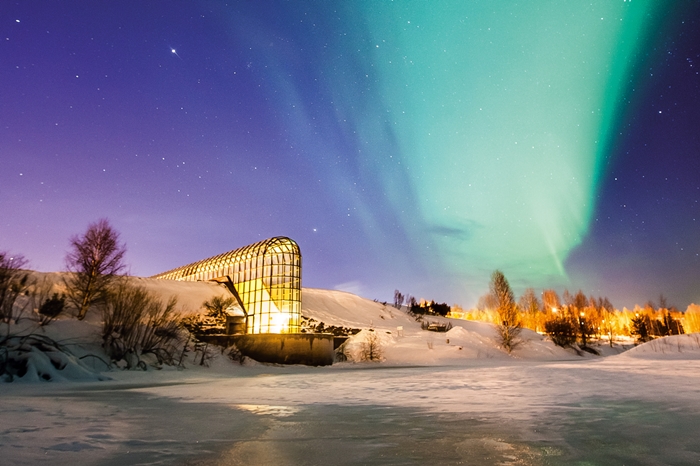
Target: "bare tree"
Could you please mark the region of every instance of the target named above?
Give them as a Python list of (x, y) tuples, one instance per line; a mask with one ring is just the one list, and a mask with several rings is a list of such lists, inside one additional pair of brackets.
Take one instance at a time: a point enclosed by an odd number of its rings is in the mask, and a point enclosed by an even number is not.
[(380, 339), (374, 329), (369, 329), (369, 331), (365, 337), (365, 340), (361, 344), (361, 352), (360, 357), (362, 361), (380, 361), (382, 357), (382, 351)]
[(524, 314), (524, 318), (526, 321), (523, 325), (534, 330), (539, 331), (543, 330), (543, 318), (544, 316), (541, 312), (542, 306), (535, 293), (533, 288), (527, 288), (519, 300), (519, 306)]
[(542, 304), (546, 312), (551, 312), (554, 310), (559, 311), (561, 307), (561, 302), (559, 297), (556, 291), (552, 289), (547, 289), (542, 292)]
[(513, 292), (507, 280), (501, 271), (497, 270), (492, 273), (490, 287), (490, 291), (498, 305), (497, 310), (499, 318), (499, 322), (496, 326), (500, 345), (509, 353), (518, 346), (522, 342), (519, 336), (522, 330), (521, 323), (519, 319), (517, 305), (515, 301)]
[(13, 319), (18, 320), (19, 316), (15, 316), (14, 311), (19, 297), (26, 294), (30, 284), (31, 286), (29, 272), (23, 269), (28, 264), (22, 255), (17, 255), (13, 256), (6, 252), (0, 252), (0, 320), (9, 324)]
[(215, 296), (201, 304), (207, 311), (207, 317), (211, 317), (218, 326), (225, 326), (228, 313), (225, 311), (230, 307), (236, 303), (235, 299), (233, 297)]
[(591, 324), (591, 316), (585, 314), (589, 304), (589, 300), (580, 289), (574, 296), (565, 289), (563, 296), (565, 302), (569, 317), (573, 323), (577, 324), (581, 348), (584, 349), (588, 347), (588, 340), (593, 334), (593, 327)]
[(533, 288), (527, 288), (523, 294), (520, 298), (519, 303), (520, 307), (525, 311), (535, 313), (540, 312), (541, 306), (540, 302), (535, 293)]
[(605, 321), (606, 325), (604, 327), (609, 338), (609, 344), (612, 349), (613, 345), (613, 340), (615, 327), (614, 322), (614, 307), (607, 297), (601, 299), (600, 305), (604, 313), (605, 317)]
[(400, 309), (404, 302), (406, 297), (397, 289), (396, 288), (394, 295), (394, 307), (398, 309)]
[(66, 267), (70, 273), (65, 280), (68, 299), (78, 311), (78, 319), (83, 319), (91, 306), (105, 302), (109, 286), (117, 275), (124, 270), (125, 266), (123, 260), (126, 250), (125, 245), (119, 243), (119, 235), (112, 227), (106, 219), (101, 219), (94, 223), (90, 224), (85, 234), (81, 236), (73, 236), (70, 240), (71, 248), (66, 257)]
[(490, 293), (487, 293), (479, 298), (476, 307), (478, 310), (483, 311), (493, 310), (497, 309), (498, 305), (494, 295)]

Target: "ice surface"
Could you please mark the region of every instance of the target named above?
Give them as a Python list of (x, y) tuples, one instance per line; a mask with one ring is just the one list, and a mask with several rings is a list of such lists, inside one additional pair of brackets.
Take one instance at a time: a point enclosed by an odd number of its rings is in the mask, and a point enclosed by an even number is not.
[(700, 458), (697, 440), (700, 423), (700, 375), (695, 360), (658, 361), (614, 356), (602, 360), (584, 359), (568, 362), (530, 362), (489, 359), (475, 360), (473, 367), (394, 367), (383, 364), (343, 364), (322, 368), (253, 366), (223, 366), (217, 371), (195, 368), (183, 371), (117, 372), (111, 382), (47, 384), (5, 384), (0, 399), (0, 455), (7, 464), (423, 464), (697, 464)]

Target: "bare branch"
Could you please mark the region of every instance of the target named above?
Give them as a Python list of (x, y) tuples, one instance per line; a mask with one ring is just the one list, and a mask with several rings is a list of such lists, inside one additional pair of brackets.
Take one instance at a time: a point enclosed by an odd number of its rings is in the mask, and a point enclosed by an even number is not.
[(81, 236), (73, 236), (70, 241), (71, 248), (66, 257), (66, 268), (72, 273), (65, 279), (68, 295), (68, 299), (78, 311), (77, 319), (83, 319), (91, 306), (104, 303), (109, 286), (115, 277), (126, 269), (123, 261), (126, 250), (125, 245), (119, 243), (119, 235), (112, 227), (106, 219), (101, 219), (95, 223), (89, 225), (85, 234)]

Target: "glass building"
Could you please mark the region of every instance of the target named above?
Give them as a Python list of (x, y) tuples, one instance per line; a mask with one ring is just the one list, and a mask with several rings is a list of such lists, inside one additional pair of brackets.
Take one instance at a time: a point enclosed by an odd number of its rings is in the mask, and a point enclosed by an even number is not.
[(188, 281), (215, 281), (226, 285), (241, 306), (246, 316), (246, 334), (275, 333), (299, 333), (301, 316), (301, 252), (296, 242), (286, 237), (275, 237), (153, 276), (152, 278)]

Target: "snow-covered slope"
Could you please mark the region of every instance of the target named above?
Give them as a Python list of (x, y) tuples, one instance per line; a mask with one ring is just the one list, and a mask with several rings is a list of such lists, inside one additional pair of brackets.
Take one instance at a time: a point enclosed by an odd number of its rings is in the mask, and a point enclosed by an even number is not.
[(404, 312), (397, 309), (392, 306), (369, 300), (347, 292), (309, 288), (303, 288), (302, 293), (302, 315), (332, 325), (356, 328), (368, 328), (375, 327), (385, 329), (395, 329), (399, 326), (420, 328), (420, 324)]
[(700, 334), (696, 333), (692, 334), (675, 335), (653, 340), (640, 345), (622, 354), (626, 357), (644, 359), (700, 359)]
[(420, 323), (406, 313), (406, 309), (397, 309), (393, 306), (372, 301), (346, 292), (305, 288), (302, 294), (302, 314), (306, 317), (332, 325), (364, 329), (361, 333), (351, 338), (347, 346), (351, 356), (358, 360), (362, 343), (369, 335), (368, 330), (372, 329), (378, 336), (383, 359), (386, 363), (430, 365), (435, 364), (447, 365), (464, 364), (477, 359), (509, 359), (560, 360), (575, 357), (572, 352), (559, 348), (535, 332), (525, 329), (521, 332), (522, 344), (509, 355), (499, 347), (493, 326), (488, 323), (428, 316), (423, 319), (433, 322), (449, 323), (454, 327), (445, 333), (422, 330)]

